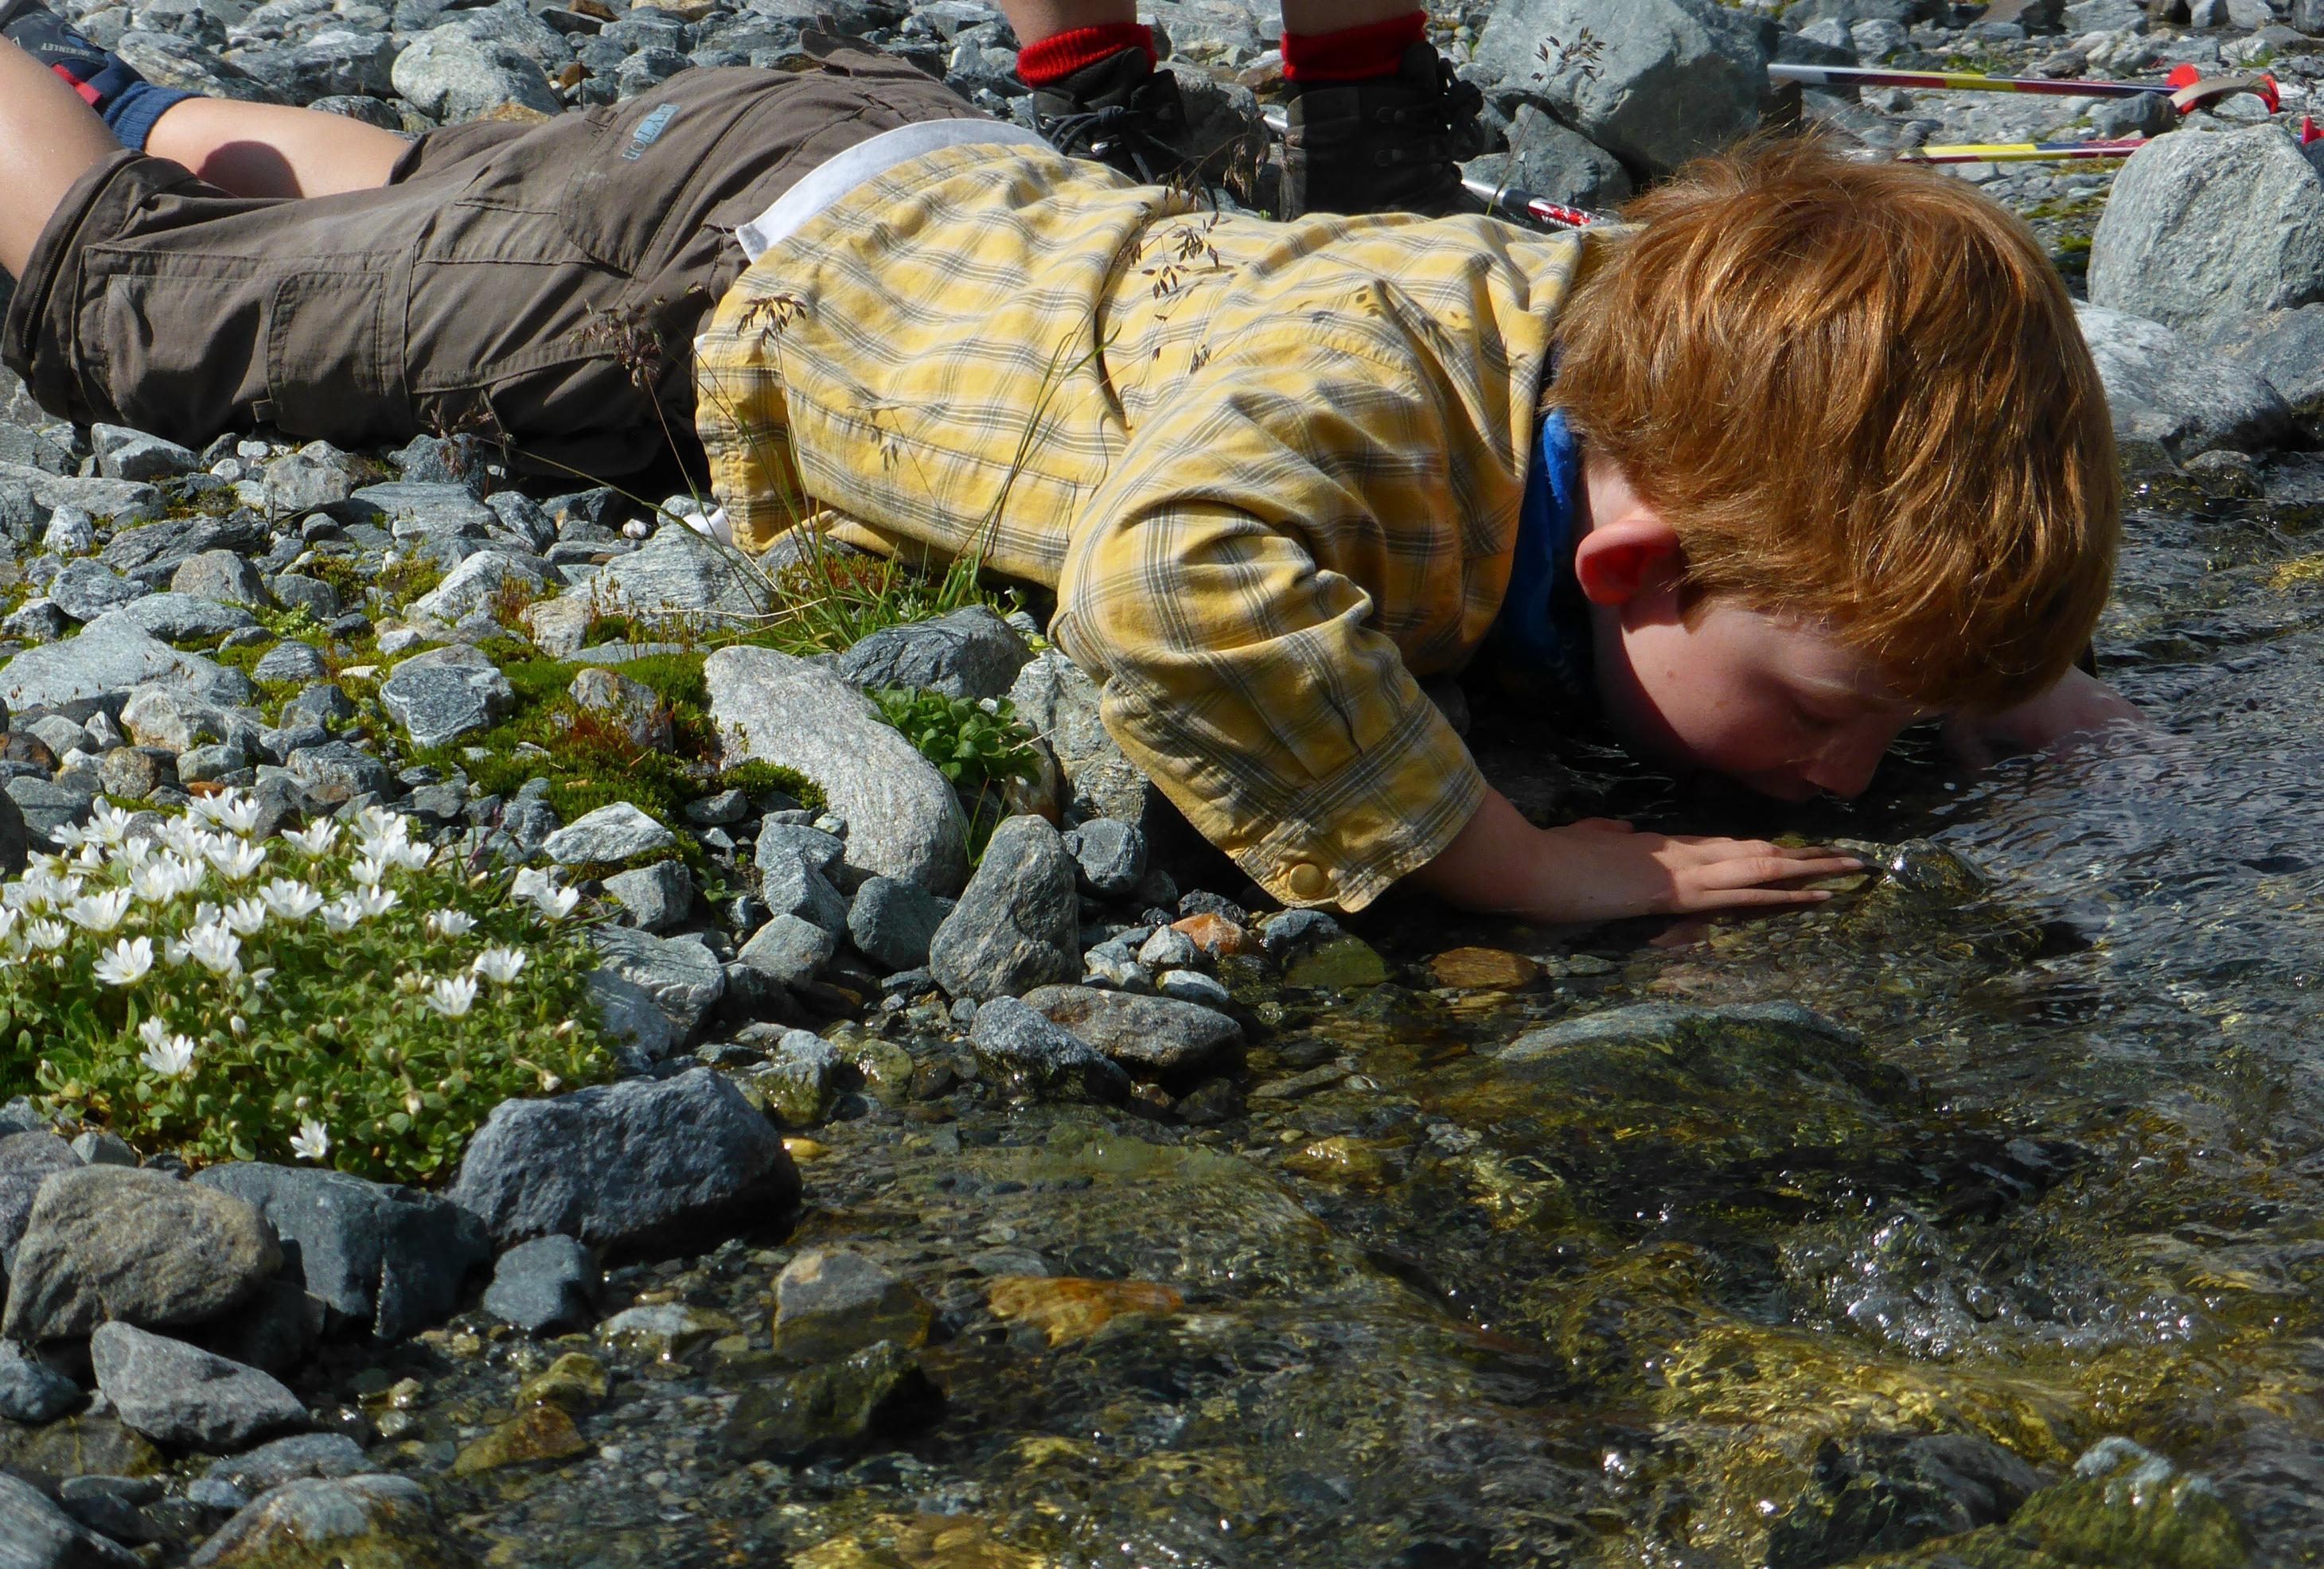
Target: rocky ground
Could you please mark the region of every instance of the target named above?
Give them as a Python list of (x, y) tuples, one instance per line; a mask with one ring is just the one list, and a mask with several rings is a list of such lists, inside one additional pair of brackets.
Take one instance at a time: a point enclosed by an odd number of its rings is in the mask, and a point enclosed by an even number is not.
[[(973, 601), (819, 649), (794, 606), (837, 556), (742, 564), (685, 526), (694, 501), (517, 478), (467, 438), (353, 454), (254, 431), (192, 452), (140, 432), (57, 423), (12, 385), (0, 401), (1, 867), (111, 803), (163, 815), (224, 789), (250, 792), (270, 832), (385, 805), (482, 867), (552, 869), (600, 922), (598, 998), (625, 1077), (496, 1113), (441, 1193), (258, 1160), (199, 1170), (17, 1103), (0, 1113), (0, 1563), (721, 1563), (781, 1549), (813, 1564), (1031, 1564), (1040, 1529), (908, 1446), (931, 1434), (959, 1450), (1009, 1425), (1053, 1434), (1014, 1453), (1028, 1474), (1072, 1472), (1112, 1426), (1225, 1420), (1162, 1366), (1144, 1415), (1063, 1362), (1027, 1386), (1026, 1362), (1157, 1334), (1290, 1392), (1314, 1342), (1204, 1308), (1252, 1277), (1400, 1349), (1408, 1402), (1443, 1421), (1539, 1369), (1469, 1322), (1524, 1323), (1519, 1291), (1471, 1284), (1416, 1308), (1411, 1264), (1321, 1235), (1276, 1177), (1360, 1191), (1415, 1149), (1468, 1158), (1457, 1087), (1379, 1095), (1383, 1041), (1416, 1075), (1474, 1049), (1514, 1071), (1554, 1055), (1523, 1025), (1589, 1011), (1609, 959), (1507, 931), (1455, 944), (1426, 913), (1347, 930), (1324, 914), (1278, 912), (1185, 838), (1099, 725), (1091, 683), (1040, 639), (1039, 603)], [(2283, 83), (2283, 115), (2230, 99), (2128, 164), (1971, 165), (1958, 171), (2031, 218), (2077, 288), (2132, 464), (2153, 484), (2257, 489), (2324, 409), (2324, 182), (2291, 135), (2324, 68), (2313, 5), (1816, 0), (1721, 11), (1694, 0), (1520, 0), (1438, 14), (1445, 51), (1487, 89), (1494, 147), (1475, 171), (1601, 207), (1764, 115), (1803, 116), (1876, 154), (1932, 142), (2070, 139), (2165, 129), (2144, 107), (2097, 99), (1872, 92), (1772, 99), (1766, 59), (2117, 76), (2266, 64)], [(1021, 107), (1007, 26), (974, 2), (669, 5), (155, 0), (80, 12), (82, 25), (157, 79), (261, 101), (312, 103), (400, 130), (615, 101), (695, 64), (798, 65), (800, 28), (818, 13), (929, 66), (990, 108)], [(2190, 1541), (2218, 1530), (2200, 1490), (2134, 1447), (2032, 1456), (1969, 1439), (1885, 1466), (1927, 1483), (1920, 1536), (1855, 1537), (1810, 1495), (1749, 1550), (1803, 1565), (1997, 1523), (2031, 1493), (2103, 1511), (2135, 1492)], [(1696, 1014), (1607, 1021), (1591, 1049), (1760, 1037), (1857, 1121), (1901, 1140), (1877, 1067), (1813, 1017)], [(1228, 0), (1163, 0), (1154, 10), (1211, 123), (1250, 133), (1279, 83), (1272, 14)], [(1008, 711), (1038, 739), (1026, 776), (964, 793), (864, 693), (899, 688)], [(1575, 1457), (1480, 1445), (1519, 1541), (1568, 1540)], [(1158, 1438), (1130, 1473), (1088, 1483), (1091, 1516), (1169, 1477)], [(1471, 1173), (1504, 1207), (1551, 1203), (1537, 1171)], [(1298, 1499), (1305, 1473), (1205, 1484)], [(2043, 1186), (2039, 1151), (1997, 1158), (2006, 1181)], [(1186, 1552), (1203, 1501), (1148, 1539)], [(1040, 1551), (1084, 1562), (1097, 1547), (1059, 1527)]]

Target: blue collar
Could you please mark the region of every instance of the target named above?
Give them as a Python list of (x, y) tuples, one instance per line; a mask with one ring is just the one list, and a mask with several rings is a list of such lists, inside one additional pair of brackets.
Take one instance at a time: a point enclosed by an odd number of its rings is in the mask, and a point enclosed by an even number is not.
[(1572, 569), (1582, 482), (1580, 445), (1561, 411), (1551, 411), (1541, 419), (1521, 508), (1507, 596), (1489, 637), (1504, 663), (1521, 677), (1550, 676), (1571, 699), (1588, 702), (1591, 696), (1591, 630), (1586, 603)]

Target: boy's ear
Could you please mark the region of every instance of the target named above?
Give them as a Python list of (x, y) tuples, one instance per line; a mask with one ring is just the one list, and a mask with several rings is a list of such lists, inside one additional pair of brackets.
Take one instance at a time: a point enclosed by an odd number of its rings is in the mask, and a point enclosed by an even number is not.
[(1677, 534), (1650, 509), (1636, 506), (1611, 518), (1595, 522), (1577, 543), (1574, 560), (1575, 576), (1585, 597), (1593, 603), (1609, 606), (1625, 604), (1644, 592), (1677, 586), (1684, 574), (1684, 556)]

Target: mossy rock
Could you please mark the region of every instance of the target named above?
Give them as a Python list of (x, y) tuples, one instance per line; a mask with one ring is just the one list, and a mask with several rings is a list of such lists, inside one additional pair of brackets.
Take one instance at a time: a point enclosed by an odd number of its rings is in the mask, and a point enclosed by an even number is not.
[(111, 1417), (80, 1416), (31, 1427), (0, 1420), (0, 1470), (53, 1483), (85, 1475), (147, 1476), (159, 1471), (167, 1463), (160, 1449)]
[(440, 1533), (422, 1487), (406, 1477), (378, 1474), (336, 1480), (297, 1480), (272, 1490), (235, 1515), (189, 1562), (189, 1569), (472, 1569), (473, 1557)]

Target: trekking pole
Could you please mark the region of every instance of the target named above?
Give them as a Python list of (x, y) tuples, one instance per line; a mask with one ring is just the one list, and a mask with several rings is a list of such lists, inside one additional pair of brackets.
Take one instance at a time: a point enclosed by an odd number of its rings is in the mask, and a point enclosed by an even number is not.
[(1897, 152), (1895, 161), (1930, 164), (1959, 164), (1977, 162), (2006, 162), (2113, 158), (2126, 158), (2153, 139), (2145, 137), (2074, 142), (1982, 144), (1932, 144)]
[(1770, 80), (1813, 87), (1894, 87), (1930, 90), (1960, 90), (2073, 96), (2131, 97), (2163, 96), (2181, 115), (2240, 93), (2250, 92), (2260, 98), (2271, 115), (2281, 111), (2280, 87), (2272, 74), (2250, 73), (2204, 78), (2194, 65), (2178, 66), (2162, 83), (1992, 77), (1979, 73), (1903, 71), (1867, 68), (1804, 65), (1776, 62), (1768, 66)]

